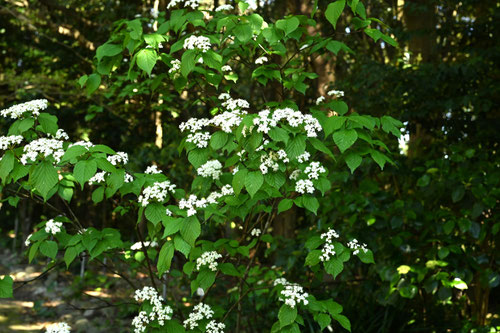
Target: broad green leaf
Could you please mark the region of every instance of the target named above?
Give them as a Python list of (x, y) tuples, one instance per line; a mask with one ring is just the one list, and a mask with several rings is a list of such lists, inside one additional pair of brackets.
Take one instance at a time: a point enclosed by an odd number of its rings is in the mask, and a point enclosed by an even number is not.
[(283, 142), (286, 144), (287, 144), (289, 139), (289, 135), (287, 131), (279, 127), (275, 127), (271, 129), (268, 134), (271, 139), (275, 141), (278, 141)]
[(373, 159), (380, 167), (383, 171), (383, 169), (387, 160), (386, 156), (382, 153), (380, 151), (371, 149), (370, 151), (370, 155)]
[(228, 138), (228, 134), (222, 131), (218, 131), (211, 136), (210, 141), (210, 146), (215, 150), (222, 148), (227, 142)]
[(305, 265), (309, 266), (313, 266), (318, 264), (320, 261), (320, 257), (322, 253), (322, 251), (320, 250), (314, 250), (310, 252), (309, 252), (305, 260)]
[(53, 259), (55, 259), (56, 255), (57, 255), (58, 247), (57, 243), (54, 241), (47, 240), (40, 244), (40, 252), (44, 255)]
[(264, 180), (264, 178), (261, 172), (259, 171), (252, 171), (247, 173), (247, 175), (245, 179), (245, 187), (252, 198), (254, 196), (256, 192), (260, 189), (263, 184)]
[(346, 164), (347, 164), (351, 171), (352, 174), (360, 165), (362, 161), (362, 157), (356, 153), (350, 152), (345, 157)]
[(308, 195), (304, 195), (302, 200), (304, 207), (308, 210), (312, 212), (316, 215), (317, 215), (317, 211), (319, 207), (319, 203), (317, 199), (317, 198)]
[(325, 16), (329, 22), (333, 25), (334, 29), (336, 29), (336, 26), (337, 22), (343, 11), (345, 6), (345, 0), (338, 0), (334, 2), (329, 4), (325, 12)]
[(149, 49), (142, 49), (137, 53), (137, 57), (136, 59), (138, 67), (143, 70), (149, 75), (151, 75), (151, 72), (156, 63), (158, 56), (155, 50)]
[(283, 304), (280, 309), (278, 314), (278, 318), (280, 323), (280, 328), (282, 328), (289, 325), (293, 323), (297, 317), (297, 308), (295, 307), (291, 307), (285, 304)]
[(358, 137), (357, 133), (354, 129), (350, 129), (348, 130), (345, 129), (338, 131), (333, 134), (333, 139), (335, 143), (338, 147), (342, 153), (344, 152), (355, 143)]
[(58, 183), (58, 174), (56, 168), (49, 161), (43, 161), (34, 167), (33, 171), (30, 175), (30, 179), (29, 181), (40, 193), (45, 199), (50, 190)]
[(92, 177), (96, 174), (97, 170), (97, 164), (95, 160), (83, 160), (78, 162), (75, 166), (73, 171), (73, 175), (77, 181), (81, 184), (81, 188), (83, 189), (84, 184)]
[(234, 266), (232, 263), (223, 263), (218, 266), (222, 273), (226, 275), (238, 277), (242, 275)]
[(293, 200), (291, 199), (284, 199), (280, 201), (278, 205), (278, 214), (280, 214), (282, 212), (289, 210), (293, 205)]
[(232, 185), (236, 195), (240, 193), (243, 188), (245, 184), (245, 180), (247, 177), (248, 170), (243, 168), (242, 168), (233, 176)]
[(331, 322), (331, 318), (328, 314), (320, 313), (319, 315), (318, 313), (316, 320), (320, 326), (321, 331), (323, 331)]
[(57, 117), (49, 114), (47, 113), (41, 113), (38, 118), (38, 120), (40, 123), (44, 132), (50, 134), (55, 135), (58, 129), (57, 122)]
[(364, 263), (368, 264), (371, 263), (375, 263), (374, 260), (373, 253), (371, 250), (367, 250), (367, 252), (365, 252), (361, 249), (360, 249), (357, 255), (360, 260)]
[(342, 116), (331, 116), (333, 117), (328, 117), (324, 123), (323, 127), (325, 134), (326, 137), (335, 131), (339, 130), (345, 123), (346, 122), (346, 118)]
[(174, 238), (174, 242), (175, 250), (176, 250), (180, 252), (187, 258), (188, 258), (192, 247), (178, 234), (176, 234)]
[(105, 43), (97, 48), (96, 53), (96, 58), (98, 59), (99, 63), (103, 57), (108, 56), (106, 57), (111, 57), (119, 54), (123, 51), (122, 46), (117, 44)]
[(335, 257), (333, 257), (328, 261), (324, 263), (325, 269), (325, 271), (329, 274), (330, 274), (335, 278), (341, 273), (344, 267), (343, 265), (343, 261)]
[(201, 288), (206, 292), (208, 289), (215, 281), (216, 272), (213, 271), (209, 269), (203, 269), (198, 275), (196, 279), (198, 283), (198, 286)]
[(201, 232), (201, 227), (200, 223), (196, 217), (192, 216), (183, 221), (183, 225), (182, 223), (180, 230), (180, 233), (183, 238), (190, 246), (194, 247), (196, 239), (200, 236)]
[(8, 275), (6, 275), (1, 278), (0, 279), (0, 298), (12, 298), (13, 296), (13, 279)]
[(74, 260), (78, 254), (78, 251), (76, 247), (75, 246), (71, 246), (67, 248), (64, 255), (64, 260), (66, 264), (66, 265), (68, 269), (70, 265)]
[(185, 77), (186, 77), (192, 72), (195, 67), (196, 63), (196, 54), (194, 50), (188, 50), (183, 53), (181, 60), (181, 74)]
[(245, 43), (249, 41), (252, 37), (253, 35), (253, 31), (252, 26), (248, 23), (244, 23), (246, 24), (238, 24), (233, 30), (233, 32), (236, 37), (240, 42)]
[(351, 332), (351, 325), (349, 319), (343, 315), (339, 314), (332, 314), (332, 318), (338, 322), (341, 326), (350, 332)]
[(86, 82), (86, 90), (89, 95), (99, 88), (101, 81), (101, 77), (98, 73), (94, 73), (90, 75), (89, 76)]
[(297, 158), (297, 157), (305, 152), (306, 146), (306, 141), (304, 136), (302, 135), (298, 135), (290, 139), (286, 148), (286, 152), (290, 160)]
[(279, 29), (283, 30), (285, 32), (285, 36), (291, 33), (297, 29), (300, 24), (299, 18), (295, 17), (290, 17), (290, 18), (278, 20), (275, 25)]
[(13, 169), (14, 167), (14, 159), (15, 161), (14, 153), (10, 150), (4, 154), (4, 155), (0, 161), (0, 177), (4, 183), (7, 177)]
[(161, 276), (170, 269), (171, 263), (174, 253), (174, 245), (171, 241), (167, 241), (162, 247), (159, 253), (158, 260), (157, 268), (158, 270), (158, 276)]
[(148, 205), (145, 210), (145, 214), (146, 218), (156, 226), (165, 216), (166, 214), (166, 209), (162, 204), (155, 202), (153, 202)]

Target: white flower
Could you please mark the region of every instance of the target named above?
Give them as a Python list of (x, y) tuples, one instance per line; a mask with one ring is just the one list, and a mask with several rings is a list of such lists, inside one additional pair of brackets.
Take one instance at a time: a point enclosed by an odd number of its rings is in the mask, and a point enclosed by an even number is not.
[(132, 250), (140, 250), (143, 248), (142, 245), (144, 243), (144, 245), (146, 248), (151, 247), (158, 247), (158, 243), (155, 241), (150, 242), (148, 241), (144, 241), (146, 242), (137, 242), (133, 244), (130, 248)]
[(125, 183), (129, 183), (133, 181), (134, 180), (133, 176), (127, 173), (125, 173), (124, 177), (124, 181)]
[(367, 246), (366, 244), (359, 244), (357, 239), (353, 239), (353, 240), (347, 243), (347, 245), (349, 248), (354, 250), (353, 253), (353, 255), (357, 255), (358, 254), (360, 249), (365, 253), (368, 251)]
[(208, 37), (192, 35), (185, 39), (183, 47), (187, 50), (192, 50), (196, 49), (200, 50), (204, 52), (208, 51), (211, 47), (210, 39)]
[(259, 237), (262, 232), (260, 229), (256, 228), (251, 231), (251, 236), (258, 237)]
[(217, 12), (233, 10), (235, 8), (231, 5), (227, 4), (226, 5), (222, 5), (218, 6), (215, 10)]
[(69, 137), (67, 133), (62, 129), (58, 129), (56, 133), (55, 138), (60, 140), (61, 139), (65, 140), (69, 140)]
[(320, 257), (320, 260), (324, 262), (330, 260), (331, 256), (333, 256), (337, 253), (334, 249), (333, 240), (333, 238), (339, 238), (339, 234), (333, 229), (329, 228), (327, 232), (322, 234), (321, 235), (321, 239), (325, 239), (326, 241), (322, 249), (322, 253)]
[(320, 173), (325, 173), (326, 171), (326, 169), (319, 163), (321, 162), (311, 162), (309, 166), (304, 170), (305, 174), (307, 175), (309, 179), (318, 179)]
[(176, 186), (167, 180), (163, 182), (156, 182), (151, 186), (146, 187), (141, 194), (138, 199), (139, 203), (144, 207), (148, 205), (151, 199), (153, 199), (161, 203), (165, 200), (169, 192), (173, 192)]
[(261, 65), (268, 61), (267, 57), (263, 56), (261, 57), (260, 57), (255, 60), (255, 64)]
[(165, 306), (161, 303), (165, 300), (160, 296), (159, 296), (155, 289), (151, 287), (145, 287), (141, 290), (136, 290), (134, 297), (137, 302), (141, 302), (148, 301), (153, 307), (148, 315), (147, 311), (142, 311), (133, 319), (132, 324), (134, 327), (134, 333), (140, 333), (145, 332), (148, 324), (153, 321), (157, 320), (160, 326), (164, 326), (166, 321), (171, 320), (171, 316), (173, 312), (172, 308), (169, 306)]
[(111, 164), (115, 166), (116, 165), (119, 163), (123, 163), (124, 164), (128, 163), (128, 154), (124, 152), (118, 152), (114, 155), (108, 156), (107, 159)]
[(336, 90), (332, 90), (327, 92), (328, 96), (333, 96), (335, 98), (343, 97), (344, 95), (344, 91)]
[(22, 142), (23, 138), (22, 136), (18, 135), (13, 135), (11, 136), (4, 136), (0, 137), (0, 150), (6, 150), (10, 145), (19, 144)]
[(226, 72), (231, 72), (232, 70), (232, 69), (229, 65), (225, 65), (221, 67), (221, 71)]
[(194, 144), (199, 148), (206, 148), (210, 139), (211, 136), (209, 132), (197, 132), (193, 134), (191, 133), (189, 134), (186, 140), (186, 142), (190, 142)]
[(172, 67), (169, 69), (168, 73), (171, 74), (176, 72), (180, 70), (181, 62), (181, 61), (177, 59), (173, 59), (170, 63)]
[(37, 158), (39, 154), (43, 154), (45, 158), (52, 156), (57, 164), (59, 163), (61, 158), (64, 154), (63, 145), (63, 141), (55, 139), (45, 138), (41, 138), (32, 141), (23, 148), (24, 154), (20, 159), (22, 164), (26, 164), (29, 160), (30, 161), (34, 162)]
[(205, 293), (203, 289), (199, 287), (200, 288), (197, 288), (196, 292), (197, 296), (202, 297), (206, 294)]
[(150, 10), (150, 14), (154, 19), (158, 18), (159, 13), (158, 9), (154, 8), (151, 8)]
[(217, 271), (217, 268), (218, 264), (216, 260), (222, 258), (222, 255), (218, 253), (215, 251), (206, 251), (200, 256), (202, 257), (197, 258), (197, 265), (196, 269), (199, 270), (201, 266), (206, 266), (208, 265), (210, 270), (215, 271)]
[(25, 246), (28, 247), (31, 243), (30, 239), (32, 236), (32, 234), (28, 235), (28, 236), (25, 241)]
[(204, 208), (207, 206), (208, 200), (204, 199), (205, 198), (198, 199), (196, 195), (190, 195), (188, 199), (181, 199), (179, 202), (179, 208), (184, 210), (187, 209), (187, 217), (195, 215), (197, 211), (196, 210), (195, 208)]
[(104, 171), (96, 173), (93, 177), (91, 177), (88, 182), (90, 186), (91, 185), (92, 185), (105, 182), (105, 175), (108, 173)]
[(193, 330), (194, 328), (198, 327), (198, 321), (205, 319), (209, 319), (213, 317), (214, 313), (214, 312), (210, 307), (210, 306), (203, 303), (199, 303), (198, 305), (194, 306), (193, 311), (189, 314), (189, 318), (184, 321), (183, 324), (186, 329)]
[(311, 180), (307, 179), (305, 180), (301, 180), (297, 181), (295, 189), (296, 192), (303, 194), (308, 193), (310, 194), (314, 193), (315, 188)]
[(54, 235), (60, 232), (63, 225), (62, 222), (56, 222), (52, 219), (48, 221), (47, 221), (45, 225), (45, 231), (50, 234)]
[(279, 299), (280, 301), (284, 301), (287, 305), (293, 308), (301, 302), (305, 305), (307, 305), (308, 301), (307, 299), (309, 295), (304, 291), (302, 287), (296, 284), (286, 284), (281, 292), (281, 296)]
[(273, 285), (275, 286), (279, 285), (283, 285), (284, 286), (289, 284), (289, 282), (284, 278), (278, 278), (274, 281)]
[(218, 97), (219, 100), (224, 100), (229, 99), (232, 97), (227, 93), (221, 93)]
[(167, 9), (170, 9), (180, 4), (182, 4), (182, 7), (186, 7), (185, 8), (189, 7), (193, 9), (197, 9), (199, 6), (200, 0), (171, 0), (169, 4), (167, 5)]
[(172, 211), (167, 208), (166, 211), (166, 215), (168, 216), (172, 216), (173, 215)]
[(306, 151), (304, 153), (298, 156), (297, 157), (298, 162), (303, 163), (309, 160), (310, 157), (310, 153)]
[(316, 105), (318, 105), (325, 101), (325, 97), (323, 96), (319, 96), (321, 97), (318, 97), (316, 101)]
[(292, 180), (297, 180), (301, 172), (301, 170), (299, 169), (294, 170), (290, 175), (289, 178)]
[(74, 143), (73, 143), (68, 146), (68, 148), (71, 148), (73, 146), (81, 146), (89, 150), (89, 148), (94, 147), (94, 144), (92, 142), (86, 141), (79, 141)]
[(213, 320), (209, 322), (206, 327), (206, 333), (224, 333), (225, 325), (225, 324), (219, 322), (219, 323), (214, 320)]
[(146, 174), (160, 174), (161, 172), (156, 165), (150, 165), (152, 166), (148, 166), (145, 171)]
[(197, 169), (197, 172), (200, 176), (205, 177), (210, 177), (215, 180), (219, 179), (219, 178), (222, 173), (221, 168), (222, 170), (222, 164), (217, 160), (210, 160)]
[(60, 323), (55, 323), (51, 325), (46, 328), (46, 333), (70, 333), (70, 330), (71, 328), (67, 323), (63, 322), (58, 322)]
[(48, 101), (45, 99), (38, 99), (34, 100), (20, 104), (15, 105), (8, 108), (0, 111), (0, 115), (4, 117), (9, 117), (12, 119), (17, 119), (21, 117), (25, 112), (31, 112), (33, 117), (38, 117), (41, 110), (45, 110), (48, 105)]

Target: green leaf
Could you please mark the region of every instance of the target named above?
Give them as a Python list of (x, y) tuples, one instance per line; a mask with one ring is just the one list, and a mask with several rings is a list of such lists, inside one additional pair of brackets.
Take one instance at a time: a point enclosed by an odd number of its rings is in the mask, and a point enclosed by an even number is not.
[(400, 121), (388, 116), (384, 116), (379, 120), (381, 120), (382, 128), (386, 133), (391, 133), (398, 138), (401, 136), (401, 131), (399, 130), (403, 125)]
[(88, 79), (88, 75), (84, 75), (79, 78), (78, 82), (80, 86), (80, 88), (83, 88), (86, 83)]
[(81, 188), (83, 189), (84, 184), (92, 177), (96, 174), (97, 170), (97, 164), (95, 160), (83, 160), (78, 162), (75, 166), (73, 171), (73, 175), (77, 181), (81, 184)]
[(191, 164), (196, 168), (198, 168), (203, 164), (207, 162), (208, 157), (208, 153), (206, 149), (195, 149), (191, 151), (190, 151), (188, 155), (188, 159)]
[(102, 201), (104, 197), (104, 193), (105, 189), (103, 186), (101, 186), (99, 187), (93, 191), (91, 198), (94, 203), (98, 203)]
[(232, 263), (225, 263), (218, 265), (218, 266), (222, 273), (226, 275), (238, 277), (242, 275), (234, 266)]
[(299, 18), (295, 17), (290, 17), (292, 18), (282, 19), (277, 21), (275, 25), (279, 29), (283, 30), (285, 32), (285, 36), (291, 33), (297, 29), (300, 24)]
[(318, 247), (325, 242), (320, 236), (313, 236), (309, 238), (308, 238), (305, 244), (305, 247), (310, 250), (316, 249)]
[(322, 251), (320, 250), (314, 250), (310, 252), (309, 252), (305, 260), (305, 265), (309, 266), (313, 266), (318, 264), (320, 261), (320, 257), (322, 253)]
[(153, 202), (148, 205), (145, 210), (145, 214), (146, 218), (156, 226), (166, 215), (166, 209), (162, 204), (155, 202)]
[(280, 214), (282, 212), (289, 210), (293, 205), (293, 200), (291, 199), (284, 199), (280, 201), (278, 205), (278, 214)]
[(308, 139), (310, 140), (309, 141), (313, 146), (314, 148), (326, 154), (333, 159), (334, 159), (334, 156), (330, 149), (320, 140), (316, 138), (312, 137)]
[(194, 247), (196, 239), (198, 238), (201, 233), (201, 227), (200, 223), (196, 217), (192, 216), (184, 220), (183, 224), (181, 226), (180, 233), (184, 239), (190, 246)]
[(154, 33), (150, 34), (144, 35), (144, 39), (146, 43), (156, 49), (157, 47), (158, 49), (159, 44), (166, 40), (166, 38), (158, 33)]
[(158, 260), (157, 268), (158, 270), (158, 276), (161, 276), (170, 269), (171, 263), (174, 253), (174, 245), (171, 241), (167, 241), (162, 247), (159, 253)]
[(164, 227), (164, 231), (163, 238), (167, 238), (166, 237), (175, 233), (178, 232), (183, 224), (184, 219), (180, 218), (175, 218), (169, 217), (165, 215), (163, 220), (162, 223)]
[(10, 150), (4, 154), (4, 155), (0, 161), (0, 177), (4, 183), (7, 177), (13, 169), (14, 167), (14, 159), (15, 161), (14, 153)]
[(298, 156), (304, 153), (306, 148), (306, 141), (304, 136), (302, 135), (298, 135), (296, 136), (290, 140), (286, 148), (286, 152), (290, 160), (294, 159)]
[(53, 259), (55, 259), (56, 255), (57, 255), (58, 247), (57, 243), (54, 241), (47, 240), (40, 244), (40, 252), (44, 255)]
[(95, 73), (92, 73), (88, 78), (86, 82), (86, 90), (88, 95), (92, 94), (93, 92), (99, 88), (101, 81), (101, 77), (99, 74)]
[(12, 298), (13, 296), (13, 280), (9, 275), (5, 275), (4, 277), (0, 279), (0, 298)]
[(362, 249), (360, 249), (357, 255), (360, 260), (364, 263), (368, 264), (373, 263), (373, 264), (375, 263), (374, 260), (373, 252), (371, 250), (367, 250), (366, 254)]
[(331, 322), (331, 318), (329, 315), (322, 313), (321, 313), (317, 315), (316, 320), (320, 326), (321, 331), (323, 331)]
[(142, 49), (137, 53), (137, 57), (136, 59), (138, 67), (143, 70), (149, 75), (151, 75), (152, 70), (155, 65), (158, 58), (157, 52), (151, 49)]
[(183, 54), (181, 58), (181, 74), (185, 77), (186, 77), (192, 72), (195, 67), (196, 63), (196, 54), (194, 50), (188, 50), (183, 53)]
[(187, 259), (188, 257), (192, 247), (178, 234), (176, 234), (174, 238), (174, 242), (175, 250), (176, 250), (182, 253)]
[(74, 260), (78, 254), (78, 251), (76, 247), (75, 246), (71, 246), (67, 248), (64, 255), (64, 260), (66, 264), (66, 265), (68, 269), (70, 265)]
[(423, 176), (419, 178), (417, 182), (417, 186), (421, 187), (425, 187), (429, 185), (430, 181), (430, 176), (426, 174), (423, 175)]
[(228, 138), (228, 134), (222, 131), (218, 131), (211, 136), (210, 141), (210, 146), (215, 150), (222, 148), (227, 142)]
[(297, 308), (295, 307), (291, 307), (285, 304), (283, 304), (280, 309), (278, 314), (278, 318), (280, 323), (280, 328), (282, 328), (295, 322), (295, 320), (297, 317)]
[(261, 172), (259, 171), (250, 171), (252, 172), (248, 172), (247, 176), (245, 179), (245, 187), (252, 198), (254, 196), (256, 192), (260, 189), (263, 184), (264, 180), (264, 178)]
[(336, 30), (336, 26), (337, 22), (343, 11), (345, 6), (345, 0), (338, 0), (334, 2), (329, 4), (326, 11), (325, 12), (325, 16), (327, 19), (333, 26)]
[(335, 143), (339, 148), (342, 153), (350, 147), (355, 143), (358, 137), (357, 133), (354, 129), (350, 129), (348, 130), (344, 129), (334, 133), (333, 135), (333, 139)]
[(341, 326), (350, 332), (351, 332), (351, 325), (349, 319), (343, 315), (339, 314), (332, 314), (332, 318), (338, 322)]
[(215, 281), (216, 272), (213, 271), (209, 269), (203, 269), (198, 275), (196, 279), (198, 283), (198, 286), (204, 290), (206, 292), (208, 289)]
[(233, 32), (236, 37), (241, 43), (245, 43), (249, 41), (252, 37), (253, 35), (253, 31), (252, 26), (248, 23), (244, 23), (246, 24), (238, 24), (233, 30)]
[(385, 164), (387, 160), (387, 158), (384, 154), (377, 150), (372, 150), (374, 149), (370, 150), (370, 154), (373, 159), (380, 167), (383, 170)]
[(287, 144), (289, 139), (289, 135), (287, 131), (279, 127), (275, 127), (271, 129), (268, 134), (270, 138), (274, 141), (278, 141), (283, 142), (286, 144)]
[(38, 120), (40, 123), (44, 132), (50, 134), (55, 135), (58, 129), (57, 122), (57, 117), (53, 115), (51, 115), (47, 113), (41, 113), (38, 118)]
[(317, 211), (319, 207), (319, 203), (316, 197), (309, 196), (305, 195), (307, 196), (303, 196), (303, 204), (306, 209), (312, 212), (316, 215), (317, 215)]
[(337, 258), (338, 257), (333, 257), (328, 261), (324, 263), (325, 269), (325, 271), (329, 274), (330, 274), (335, 278), (341, 273), (344, 267), (343, 266), (343, 261)]
[[(348, 105), (344, 102), (339, 100), (335, 100), (328, 103), (330, 104), (330, 105), (333, 110), (333, 111), (337, 112), (340, 116), (342, 116), (347, 113), (348, 109)], [(339, 117), (337, 116), (332, 116), (335, 117)]]
[(323, 126), (324, 131), (326, 137), (335, 131), (339, 130), (345, 123), (346, 122), (346, 118), (341, 116), (333, 116), (327, 118)]
[(245, 181), (248, 171), (247, 169), (242, 168), (233, 176), (232, 185), (236, 195), (238, 195), (244, 187)]
[(99, 62), (100, 62), (103, 57), (108, 56), (106, 57), (111, 57), (120, 54), (123, 50), (121, 46), (116, 44), (106, 43), (97, 48), (96, 52), (96, 56)]
[(56, 169), (49, 161), (43, 161), (35, 166), (33, 170), (32, 174), (30, 174), (30, 178), (29, 182), (36, 188), (45, 200), (48, 193), (58, 182), (58, 174)]
[(346, 163), (350, 169), (352, 174), (358, 167), (359, 167), (362, 161), (362, 157), (360, 155), (351, 152), (346, 155), (345, 158)]
[(377, 29), (367, 28), (363, 30), (366, 31), (364, 32), (376, 42), (381, 38), (383, 34)]

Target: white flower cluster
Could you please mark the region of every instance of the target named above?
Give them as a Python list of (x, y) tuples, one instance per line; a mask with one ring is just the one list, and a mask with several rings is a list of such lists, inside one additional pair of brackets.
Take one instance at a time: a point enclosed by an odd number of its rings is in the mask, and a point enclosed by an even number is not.
[(286, 284), (280, 294), (281, 294), (280, 301), (284, 301), (287, 305), (293, 308), (301, 302), (305, 305), (309, 304), (307, 298), (309, 296), (307, 292), (304, 292), (303, 288), (299, 285), (295, 284)]
[(222, 170), (222, 164), (217, 160), (210, 160), (197, 169), (197, 172), (200, 176), (205, 177), (210, 177), (215, 180), (219, 179), (219, 178), (222, 173), (221, 168)]
[(161, 172), (156, 165), (150, 165), (152, 166), (148, 166), (145, 171), (146, 174), (160, 174)]
[(18, 135), (13, 135), (11, 136), (4, 136), (0, 137), (0, 150), (6, 150), (10, 145), (19, 144), (22, 142), (23, 138), (22, 136)]
[(148, 241), (144, 241), (146, 242), (140, 243), (142, 242), (137, 242), (133, 244), (130, 248), (132, 250), (141, 250), (142, 248), (142, 244), (144, 243), (144, 245), (146, 248), (151, 247), (158, 247), (158, 243), (155, 241), (150, 242)]
[(291, 127), (297, 127), (303, 124), (308, 137), (317, 137), (317, 132), (321, 131), (322, 128), (318, 120), (309, 114), (304, 115), (302, 112), (294, 110), (290, 108), (285, 108), (283, 109), (276, 109), (272, 114), (271, 118), (268, 118), (271, 114), (270, 110), (264, 110), (259, 112), (257, 117), (253, 119), (254, 125), (258, 126), (257, 131), (262, 132), (267, 134), (272, 128), (277, 126), (278, 122), (282, 120), (286, 121)]
[(29, 234), (25, 241), (25, 246), (28, 247), (31, 243), (30, 239), (32, 236), (32, 234)]
[(266, 62), (268, 62), (268, 58), (264, 56), (263, 56), (261, 57), (260, 57), (255, 60), (255, 64), (262, 65)]
[(55, 139), (45, 138), (41, 138), (32, 141), (24, 147), (24, 155), (20, 158), (21, 163), (25, 165), (29, 161), (35, 161), (39, 154), (43, 154), (45, 158), (46, 157), (52, 156), (57, 164), (59, 163), (61, 158), (64, 154), (63, 145), (63, 141)]
[(279, 285), (283, 285), (284, 286), (289, 285), (289, 282), (284, 278), (278, 278), (274, 281), (273, 285), (275, 286)]
[(219, 198), (224, 197), (222, 196), (234, 195), (234, 191), (232, 187), (232, 186), (227, 184), (222, 187), (220, 192), (213, 192), (206, 198), (206, 202), (210, 204), (215, 204), (217, 203)]
[(230, 111), (234, 111), (238, 110), (247, 109), (251, 106), (250, 105), (247, 100), (241, 99), (234, 99), (230, 97), (226, 98), (222, 105), (224, 108)]
[(339, 238), (339, 234), (333, 229), (329, 228), (327, 232), (322, 234), (321, 235), (321, 239), (325, 239), (326, 241), (322, 249), (322, 253), (320, 257), (320, 260), (324, 262), (330, 260), (330, 257), (335, 255), (336, 253), (334, 249), (333, 240), (335, 238)]
[(208, 37), (202, 36), (196, 36), (192, 35), (185, 39), (183, 46), (185, 50), (192, 50), (196, 49), (200, 50), (204, 53), (208, 51), (211, 47), (210, 39)]
[(73, 146), (81, 146), (87, 149), (88, 150), (92, 147), (94, 147), (94, 144), (92, 142), (86, 141), (80, 141), (70, 144), (68, 148), (71, 148)]
[(221, 71), (224, 72), (231, 72), (232, 70), (231, 66), (227, 65), (225, 65), (221, 67)]
[(186, 142), (190, 142), (194, 144), (199, 148), (206, 148), (210, 139), (211, 136), (209, 132), (198, 132), (193, 134), (191, 133), (189, 134), (186, 140)]
[(231, 5), (227, 4), (226, 5), (222, 5), (218, 6), (215, 10), (217, 12), (233, 10), (235, 8)]
[(93, 185), (99, 183), (105, 182), (105, 175), (108, 173), (104, 171), (96, 173), (93, 177), (91, 177), (88, 182), (90, 184), (88, 185)]
[(328, 96), (333, 96), (335, 98), (344, 97), (344, 91), (336, 90), (332, 90), (327, 92)]
[(189, 315), (188, 319), (184, 320), (183, 324), (186, 329), (192, 330), (197, 327), (198, 327), (198, 321), (205, 319), (209, 319), (213, 317), (214, 312), (210, 307), (210, 306), (203, 303), (199, 303), (198, 305), (194, 306), (193, 310)]
[(144, 207), (149, 204), (150, 200), (154, 199), (159, 202), (164, 201), (169, 191), (173, 192), (176, 186), (167, 180), (163, 182), (156, 182), (151, 186), (146, 187), (141, 194), (138, 199), (139, 203)]
[(175, 7), (180, 4), (184, 7), (186, 8), (189, 7), (193, 9), (197, 9), (199, 6), (200, 0), (171, 0), (169, 4), (167, 5), (167, 9), (171, 9), (171, 8)]
[(62, 222), (56, 222), (52, 219), (50, 219), (45, 225), (45, 231), (50, 234), (54, 235), (60, 232), (63, 225)]
[(134, 333), (140, 333), (145, 332), (147, 325), (151, 322), (157, 320), (160, 326), (164, 326), (166, 321), (171, 319), (171, 314), (174, 312), (170, 306), (162, 306), (163, 298), (159, 296), (155, 289), (151, 287), (145, 287), (141, 290), (136, 290), (134, 297), (137, 302), (148, 301), (154, 306), (149, 314), (144, 311), (142, 311), (133, 319), (132, 324), (134, 327)]
[(310, 194), (314, 193), (315, 190), (314, 185), (311, 180), (307, 179), (305, 180), (298, 180), (296, 184), (295, 191), (302, 194), (308, 193)]
[(206, 208), (207, 206), (207, 199), (203, 198), (199, 199), (198, 198), (197, 196), (192, 194), (187, 198), (189, 199), (181, 199), (179, 202), (179, 208), (183, 210), (187, 209), (187, 217), (192, 216), (196, 214), (196, 208)]
[(368, 251), (367, 246), (366, 244), (359, 244), (357, 239), (353, 239), (353, 240), (347, 243), (347, 245), (349, 248), (354, 250), (353, 253), (353, 255), (357, 255), (358, 254), (360, 249), (365, 253)]
[(310, 158), (310, 153), (306, 151), (304, 153), (298, 156), (297, 155), (297, 159), (299, 163), (303, 163), (309, 160)]
[(133, 181), (134, 180), (133, 176), (127, 173), (125, 173), (124, 176), (124, 181), (125, 183), (129, 183)]
[(180, 70), (181, 62), (181, 61), (177, 59), (173, 59), (170, 63), (172, 67), (169, 69), (168, 73), (170, 74), (175, 73)]
[(301, 170), (299, 169), (294, 170), (290, 175), (289, 178), (292, 180), (297, 180), (301, 172)]
[(69, 140), (69, 137), (67, 133), (62, 129), (58, 129), (54, 137), (56, 139), (62, 140), (61, 139), (65, 140)]
[(316, 105), (318, 105), (324, 102), (325, 101), (325, 97), (323, 96), (321, 96), (317, 98), (316, 101)]
[[(266, 155), (262, 155), (260, 159), (261, 163), (259, 167), (263, 175), (268, 173), (268, 169), (271, 168), (274, 172), (278, 171), (279, 167), (279, 165), (276, 161), (278, 158), (278, 154), (273, 151), (271, 151)], [(286, 157), (286, 152), (285, 155)]]
[(0, 115), (4, 117), (9, 117), (12, 119), (17, 119), (21, 117), (25, 112), (31, 112), (33, 117), (38, 117), (41, 110), (45, 110), (48, 105), (48, 101), (45, 99), (39, 99), (35, 100), (12, 106), (6, 109), (0, 111)]
[(55, 323), (51, 325), (46, 328), (46, 333), (70, 333), (70, 330), (71, 328), (67, 323), (63, 322), (58, 322), (60, 323)]
[(251, 231), (251, 236), (258, 237), (259, 237), (262, 232), (260, 229), (256, 228)]
[(326, 169), (319, 163), (321, 162), (311, 162), (309, 166), (306, 167), (304, 171), (306, 175), (307, 175), (309, 179), (318, 179), (320, 173), (325, 173), (326, 171)]
[(114, 155), (111, 155), (107, 157), (107, 159), (111, 164), (115, 166), (119, 163), (123, 163), (124, 164), (128, 163), (128, 154), (124, 152), (118, 152)]
[(222, 258), (222, 255), (218, 253), (215, 251), (206, 251), (200, 256), (202, 257), (197, 258), (197, 270), (200, 270), (200, 267), (208, 265), (210, 270), (215, 271), (217, 271), (217, 268), (218, 264), (216, 260)]
[(214, 320), (213, 320), (209, 322), (206, 327), (206, 333), (224, 333), (225, 325), (225, 324), (219, 322), (219, 323)]

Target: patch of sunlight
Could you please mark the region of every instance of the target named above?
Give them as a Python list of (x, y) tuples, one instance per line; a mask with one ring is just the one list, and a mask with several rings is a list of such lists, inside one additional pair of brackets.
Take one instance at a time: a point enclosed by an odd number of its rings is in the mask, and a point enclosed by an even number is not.
[(38, 331), (44, 328), (46, 326), (43, 324), (38, 323), (34, 324), (20, 324), (10, 325), (9, 328), (10, 330), (15, 331), (29, 331), (38, 330)]
[(6, 322), (8, 319), (8, 317), (1, 315), (0, 316), (0, 323)]
[(102, 291), (93, 290), (91, 291), (87, 291), (83, 292), (91, 296), (102, 297), (107, 298), (111, 298), (112, 296)]

